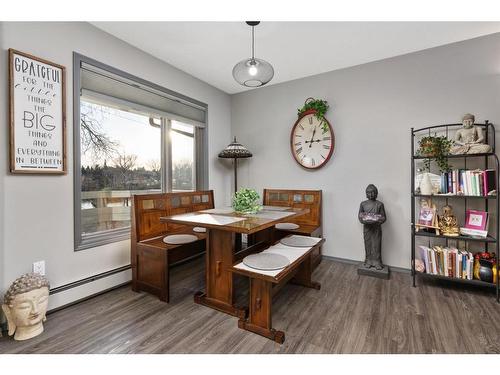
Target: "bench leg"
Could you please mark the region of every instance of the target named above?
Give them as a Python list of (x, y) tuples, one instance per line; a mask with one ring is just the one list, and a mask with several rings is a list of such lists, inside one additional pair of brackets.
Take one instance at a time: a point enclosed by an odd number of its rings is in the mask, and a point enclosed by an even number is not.
[(250, 278), (250, 298), (249, 315), (248, 319), (240, 319), (238, 322), (238, 327), (252, 332), (273, 340), (278, 343), (282, 344), (285, 339), (285, 333), (272, 328), (272, 285), (270, 282), (258, 279)]
[(163, 273), (162, 284), (159, 298), (163, 301), (169, 303), (169, 277), (170, 273), (169, 260), (168, 251), (164, 251), (162, 255), (163, 257)]
[(312, 258), (312, 254), (310, 254), (303, 262), (300, 266), (298, 271), (295, 276), (291, 279), (291, 283), (302, 286), (319, 290), (321, 288), (321, 284), (317, 282), (312, 281), (312, 273), (313, 269)]

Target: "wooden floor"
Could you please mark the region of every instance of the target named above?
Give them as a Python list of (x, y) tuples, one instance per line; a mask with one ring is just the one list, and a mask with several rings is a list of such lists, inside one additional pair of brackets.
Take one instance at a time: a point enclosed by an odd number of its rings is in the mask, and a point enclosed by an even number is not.
[[(417, 288), (411, 288), (409, 274), (394, 272), (390, 281), (358, 276), (354, 265), (324, 260), (313, 275), (323, 285), (320, 291), (289, 285), (283, 288), (274, 301), (274, 327), (286, 331), (286, 342), (280, 345), (254, 334), (238, 329), (237, 319), (193, 303), (193, 293), (203, 287), (203, 258), (173, 269), (171, 304), (165, 304), (149, 294), (132, 292), (129, 287), (123, 287), (49, 315), (43, 335), (25, 342), (17, 342), (8, 337), (0, 338), (0, 353), (500, 353), (500, 307), (490, 292), (425, 281)], [(240, 289), (245, 289), (246, 280), (240, 280)]]

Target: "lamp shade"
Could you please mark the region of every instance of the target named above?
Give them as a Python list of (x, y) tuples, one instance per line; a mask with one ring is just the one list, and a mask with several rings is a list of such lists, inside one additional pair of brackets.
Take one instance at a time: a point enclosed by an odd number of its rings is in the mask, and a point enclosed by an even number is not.
[(235, 80), (240, 84), (244, 86), (251, 87), (258, 87), (264, 85), (269, 82), (273, 78), (274, 74), (274, 70), (271, 64), (264, 60), (255, 58), (250, 58), (241, 61), (234, 66), (232, 73)]
[(241, 144), (240, 143), (236, 141), (236, 137), (234, 137), (234, 139), (224, 150), (219, 153), (218, 157), (223, 158), (232, 158), (236, 159), (241, 158), (248, 158), (253, 156), (251, 152)]

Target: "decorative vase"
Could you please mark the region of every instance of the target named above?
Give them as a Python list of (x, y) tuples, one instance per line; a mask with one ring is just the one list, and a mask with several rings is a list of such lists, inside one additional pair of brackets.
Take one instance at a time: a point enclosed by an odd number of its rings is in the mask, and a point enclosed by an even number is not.
[(432, 183), (430, 178), (429, 173), (424, 173), (423, 176), (422, 180), (420, 184), (420, 194), (425, 195), (432, 195), (433, 191), (433, 188)]
[(493, 283), (494, 279), (492, 263), (488, 260), (484, 259), (480, 259), (479, 262), (479, 279), (482, 281)]

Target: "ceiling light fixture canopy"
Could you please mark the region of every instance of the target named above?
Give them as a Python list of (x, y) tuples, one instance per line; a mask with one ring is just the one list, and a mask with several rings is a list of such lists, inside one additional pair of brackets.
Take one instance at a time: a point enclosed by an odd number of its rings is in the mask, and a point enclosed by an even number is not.
[(252, 57), (241, 61), (234, 66), (232, 73), (235, 80), (240, 84), (247, 87), (258, 87), (264, 85), (270, 81), (271, 81), (274, 75), (274, 70), (271, 64), (264, 60), (255, 58), (254, 27), (258, 25), (261, 21), (246, 21), (247, 24), (252, 27)]

